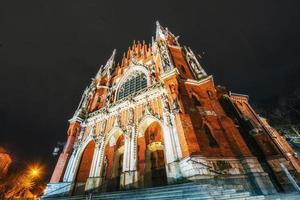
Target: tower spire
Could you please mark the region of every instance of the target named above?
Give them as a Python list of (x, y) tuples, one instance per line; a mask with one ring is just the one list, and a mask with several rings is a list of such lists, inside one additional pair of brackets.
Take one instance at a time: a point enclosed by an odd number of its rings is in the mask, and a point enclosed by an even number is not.
[(180, 46), (178, 42), (178, 40), (179, 36), (175, 36), (172, 32), (169, 31), (167, 27), (162, 27), (159, 22), (160, 21), (156, 21), (156, 40), (166, 40), (164, 41), (168, 40), (172, 45), (176, 45)]
[(96, 75), (96, 78), (100, 77), (105, 74), (110, 73), (112, 68), (114, 64), (114, 60), (116, 52), (116, 49), (114, 49), (111, 56), (110, 57), (104, 66), (101, 66), (99, 70)]
[(156, 40), (162, 39), (164, 40), (166, 39), (166, 35), (165, 34), (166, 30), (160, 25), (159, 21), (156, 21)]

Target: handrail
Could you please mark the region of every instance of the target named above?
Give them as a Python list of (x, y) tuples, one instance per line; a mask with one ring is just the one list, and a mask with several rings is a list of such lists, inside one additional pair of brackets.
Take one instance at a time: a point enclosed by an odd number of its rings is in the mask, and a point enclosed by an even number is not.
[(48, 193), (45, 194), (47, 194), (46, 199), (49, 194), (53, 194), (53, 192), (55, 192), (64, 188), (66, 188), (66, 187), (71, 185), (73, 183), (68, 183), (68, 184), (64, 186), (52, 191)]
[(225, 173), (217, 171), (217, 170), (212, 169), (212, 167), (206, 164), (199, 161), (194, 160), (191, 158), (190, 157), (188, 161), (192, 161), (192, 162), (200, 164), (208, 168), (208, 170), (215, 173), (220, 175), (224, 175)]

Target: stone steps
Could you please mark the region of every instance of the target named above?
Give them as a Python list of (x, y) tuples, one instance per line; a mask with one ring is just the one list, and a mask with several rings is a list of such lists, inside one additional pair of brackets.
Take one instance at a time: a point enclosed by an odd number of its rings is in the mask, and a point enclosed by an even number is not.
[[(212, 188), (204, 187), (200, 187), (197, 185), (190, 185), (192, 186), (185, 187), (181, 187), (165, 188), (157, 189), (153, 190), (153, 189), (148, 191), (147, 189), (140, 190), (136, 190), (126, 191), (122, 192), (122, 195), (128, 195), (126, 194), (133, 195), (131, 194), (137, 195), (141, 195), (147, 193), (151, 193), (152, 196), (156, 194), (164, 194), (173, 193), (192, 192), (196, 192), (200, 194), (204, 193), (206, 194), (207, 192), (212, 190), (218, 192), (229, 193), (233, 193), (236, 191), (234, 190), (223, 190), (223, 189), (218, 187)], [(119, 196), (120, 192), (113, 192), (111, 193), (103, 193), (100, 195), (104, 197), (107, 196)]]
[[(105, 197), (105, 199), (128, 199), (130, 196), (130, 199), (163, 199), (161, 198), (167, 199), (171, 199), (180, 197), (182, 200), (182, 197), (188, 198), (187, 197), (201, 196), (203, 200), (204, 199), (211, 199), (207, 197), (213, 196), (208, 192), (206, 191), (198, 191), (194, 189), (187, 189), (189, 190), (184, 190), (168, 191), (160, 192), (158, 191), (154, 193), (135, 193), (128, 195), (122, 195), (122, 197), (121, 197), (118, 195), (108, 196), (101, 195), (100, 199)], [(229, 196), (235, 192), (236, 191), (217, 191), (219, 192), (215, 192), (214, 196), (220, 195), (219, 196), (227, 195)], [(98, 197), (96, 196), (92, 199), (98, 199)]]
[[(192, 200), (265, 200), (264, 196), (253, 196), (248, 192), (238, 192), (234, 189), (224, 189), (219, 186), (206, 185), (202, 185), (192, 182), (187, 183), (177, 184), (158, 187), (147, 188), (131, 190), (123, 191), (112, 192), (100, 193), (94, 193), (91, 199), (96, 200), (118, 200), (122, 199), (139, 200), (143, 200), (147, 199), (152, 200), (177, 200), (181, 199)], [(65, 197), (45, 197), (42, 199), (49, 200), (62, 200), (66, 199), (71, 200), (88, 200), (90, 195), (75, 195), (77, 196)]]
[(292, 193), (284, 194), (280, 193), (275, 195), (269, 195), (264, 198), (267, 200), (300, 200), (300, 193), (294, 192)]

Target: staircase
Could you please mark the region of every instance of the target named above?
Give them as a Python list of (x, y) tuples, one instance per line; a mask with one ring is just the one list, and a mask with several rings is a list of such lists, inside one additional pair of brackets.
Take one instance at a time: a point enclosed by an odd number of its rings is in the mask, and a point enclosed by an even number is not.
[(282, 193), (274, 195), (270, 195), (266, 196), (266, 198), (264, 199), (269, 200), (300, 200), (300, 193), (296, 192), (291, 192), (293, 193)]
[(238, 192), (234, 189), (224, 189), (221, 187), (209, 185), (202, 185), (192, 182), (187, 183), (157, 187), (123, 191), (104, 193), (96, 193), (88, 195), (80, 195), (68, 197), (45, 197), (41, 199), (48, 200), (61, 200), (65, 199), (72, 200), (114, 200), (120, 199), (141, 200), (145, 199), (158, 200), (177, 200), (181, 199), (196, 200), (255, 200), (265, 200), (264, 196), (261, 195), (253, 196), (248, 192)]

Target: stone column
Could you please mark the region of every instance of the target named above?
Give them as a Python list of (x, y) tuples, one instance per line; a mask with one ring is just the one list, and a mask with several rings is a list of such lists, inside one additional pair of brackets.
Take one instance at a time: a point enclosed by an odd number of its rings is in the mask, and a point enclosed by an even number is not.
[(104, 147), (105, 146), (104, 141), (104, 135), (102, 134), (95, 139), (96, 146), (95, 144), (95, 149), (91, 166), (89, 177), (86, 182), (85, 189), (85, 191), (98, 190), (101, 186), (102, 182), (101, 171), (103, 161), (103, 157)]
[(73, 168), (73, 167), (75, 160), (77, 152), (77, 148), (75, 151), (75, 148), (69, 160), (65, 173), (63, 178), (63, 182), (68, 182), (71, 171)]
[(73, 182), (75, 178), (74, 175), (75, 177), (76, 165), (78, 161), (79, 163), (79, 149), (81, 145), (80, 144), (76, 144), (75, 146), (74, 144), (74, 150), (68, 163), (67, 167), (63, 180), (65, 182)]
[(182, 177), (182, 176), (179, 165), (179, 160), (181, 159), (182, 155), (180, 144), (175, 125), (175, 118), (174, 114), (170, 112), (167, 102), (167, 97), (163, 96), (162, 100), (163, 106), (163, 126), (164, 142), (167, 165), (166, 169), (167, 169), (168, 182), (170, 183), (175, 182)]
[(128, 124), (128, 130), (125, 135), (125, 147), (123, 159), (123, 171), (121, 177), (121, 187), (126, 188), (124, 189), (134, 188), (138, 187), (138, 177), (136, 168), (137, 162), (137, 134), (135, 128), (131, 123), (129, 126)]
[(57, 183), (61, 181), (64, 175), (66, 167), (69, 161), (70, 156), (73, 150), (73, 146), (77, 136), (81, 128), (80, 125), (80, 121), (76, 121), (78, 120), (76, 118), (75, 121), (70, 121), (70, 123), (67, 134), (68, 134), (68, 138), (65, 146), (61, 154), (60, 155), (50, 181), (52, 183)]

